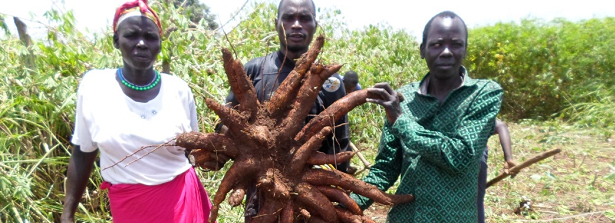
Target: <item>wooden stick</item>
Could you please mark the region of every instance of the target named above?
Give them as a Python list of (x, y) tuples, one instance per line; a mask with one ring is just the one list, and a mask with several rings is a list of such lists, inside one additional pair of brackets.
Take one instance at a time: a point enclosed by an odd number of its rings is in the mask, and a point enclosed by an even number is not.
[(349, 142), (349, 145), (354, 152), (356, 152), (356, 153), (360, 159), (363, 163), (365, 167), (365, 169), (370, 169), (371, 167), (371, 165), (365, 158), (362, 154), (356, 147), (352, 142)]
[[(518, 173), (520, 170), (540, 161), (552, 156), (562, 151), (561, 150), (560, 148), (556, 148), (545, 152), (538, 155), (515, 166), (511, 168), (508, 172)], [(486, 188), (487, 188), (509, 176), (510, 174), (506, 173), (502, 173), (493, 179), (492, 179), (487, 183)]]

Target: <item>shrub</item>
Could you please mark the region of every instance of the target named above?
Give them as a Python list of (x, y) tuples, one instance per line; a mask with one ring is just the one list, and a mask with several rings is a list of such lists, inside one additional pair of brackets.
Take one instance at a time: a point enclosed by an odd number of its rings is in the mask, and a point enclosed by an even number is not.
[[(601, 97), (609, 95), (609, 91), (600, 90), (599, 85), (605, 89), (613, 89), (615, 82), (613, 75), (615, 68), (615, 53), (610, 49), (615, 42), (611, 35), (615, 30), (615, 18), (605, 18), (574, 22), (558, 19), (548, 22), (535, 19), (525, 19), (520, 23), (499, 23), (493, 26), (472, 29), (469, 33), (469, 52), (466, 62), (467, 66), (475, 76), (483, 78), (490, 78), (499, 82), (505, 90), (505, 98), (502, 109), (502, 113), (512, 119), (528, 118), (539, 119), (545, 119), (560, 115), (569, 118), (571, 114), (561, 113), (566, 108), (575, 104), (592, 102)], [(596, 94), (586, 94), (592, 91)]]

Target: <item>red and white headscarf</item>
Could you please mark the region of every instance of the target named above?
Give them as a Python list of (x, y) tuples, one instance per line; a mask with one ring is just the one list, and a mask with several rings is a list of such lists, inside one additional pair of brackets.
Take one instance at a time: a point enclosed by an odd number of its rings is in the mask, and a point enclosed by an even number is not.
[(127, 18), (134, 16), (144, 16), (152, 20), (158, 27), (160, 35), (162, 35), (162, 29), (160, 21), (155, 11), (147, 5), (148, 1), (146, 0), (136, 0), (127, 2), (120, 6), (116, 11), (113, 23), (113, 31), (117, 33), (117, 27), (121, 22)]

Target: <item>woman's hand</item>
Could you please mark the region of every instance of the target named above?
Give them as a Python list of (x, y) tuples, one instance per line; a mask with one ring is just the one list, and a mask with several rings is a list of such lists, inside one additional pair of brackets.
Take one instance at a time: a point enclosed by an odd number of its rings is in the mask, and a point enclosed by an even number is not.
[(385, 108), (386, 115), (388, 120), (390, 124), (394, 124), (397, 119), (401, 116), (402, 112), (400, 104), (401, 99), (399, 94), (394, 90), (391, 87), (388, 83), (379, 83), (368, 89), (368, 98), (365, 100), (368, 102), (375, 103), (381, 105)]
[(79, 202), (83, 195), (95, 161), (98, 153), (98, 149), (92, 152), (85, 152), (81, 151), (80, 146), (75, 146), (72, 151), (68, 166), (65, 192), (64, 205), (61, 217), (61, 222), (63, 223), (67, 222), (74, 223), (74, 214), (77, 209)]

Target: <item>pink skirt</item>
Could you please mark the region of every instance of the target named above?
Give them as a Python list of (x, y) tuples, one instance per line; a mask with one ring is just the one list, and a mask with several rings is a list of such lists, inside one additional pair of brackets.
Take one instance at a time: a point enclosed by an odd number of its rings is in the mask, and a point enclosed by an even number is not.
[(168, 223), (202, 223), (207, 222), (212, 205), (209, 199), (208, 195), (192, 167), (187, 171), (179, 175), (169, 182), (163, 184), (152, 186), (137, 184), (121, 184), (111, 185), (104, 181), (100, 189), (109, 189), (109, 196), (112, 216), (115, 223), (153, 222)]

